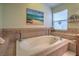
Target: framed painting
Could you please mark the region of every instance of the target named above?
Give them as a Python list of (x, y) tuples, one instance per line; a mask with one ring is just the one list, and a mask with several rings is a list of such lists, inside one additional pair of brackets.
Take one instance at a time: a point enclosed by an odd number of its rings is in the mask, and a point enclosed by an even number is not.
[(26, 23), (28, 24), (39, 25), (43, 25), (44, 19), (44, 13), (40, 11), (35, 10), (27, 8), (26, 11)]

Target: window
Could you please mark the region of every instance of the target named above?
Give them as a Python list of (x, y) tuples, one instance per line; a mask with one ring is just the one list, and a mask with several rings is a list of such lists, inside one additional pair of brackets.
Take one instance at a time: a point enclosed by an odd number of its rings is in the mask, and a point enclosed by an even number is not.
[(66, 9), (64, 10), (53, 14), (53, 28), (56, 30), (67, 30), (68, 26), (67, 28), (68, 21), (67, 23), (68, 14), (68, 10)]

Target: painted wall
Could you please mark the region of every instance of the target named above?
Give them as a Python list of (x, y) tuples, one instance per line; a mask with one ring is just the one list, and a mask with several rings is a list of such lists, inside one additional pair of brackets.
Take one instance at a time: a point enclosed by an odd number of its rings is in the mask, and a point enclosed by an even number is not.
[(3, 11), (3, 6), (4, 5), (0, 4), (0, 30), (2, 28), (2, 24), (3, 16), (2, 17), (3, 13), (2, 15)]
[[(74, 14), (79, 14), (79, 6), (78, 8), (79, 4), (78, 2), (78, 4), (76, 3), (68, 3), (64, 4), (61, 4), (58, 6), (54, 8), (53, 9), (53, 13), (55, 13), (61, 11), (65, 9), (68, 9), (68, 17), (69, 17)], [(79, 28), (78, 25), (79, 27), (79, 24), (71, 23), (67, 24), (69, 25), (68, 28), (75, 28)]]
[[(52, 14), (51, 9), (47, 6), (46, 6), (43, 4), (38, 3), (40, 4), (35, 4), (29, 3), (31, 4), (6, 4), (2, 5), (4, 6), (3, 10), (4, 8), (3, 12), (4, 10), (3, 17), (4, 15), (3, 20), (4, 18), (3, 23), (3, 28), (21, 28), (34, 27), (51, 27), (52, 25), (52, 21), (51, 23), (52, 18)], [(44, 12), (44, 25), (27, 25), (26, 22), (26, 8), (29, 8), (37, 10)]]

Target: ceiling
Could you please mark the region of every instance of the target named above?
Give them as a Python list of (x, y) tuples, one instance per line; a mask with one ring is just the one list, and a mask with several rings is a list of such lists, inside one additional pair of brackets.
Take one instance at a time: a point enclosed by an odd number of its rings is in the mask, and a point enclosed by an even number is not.
[(45, 3), (43, 4), (47, 5), (52, 8), (57, 6), (58, 5), (62, 4), (60, 3)]

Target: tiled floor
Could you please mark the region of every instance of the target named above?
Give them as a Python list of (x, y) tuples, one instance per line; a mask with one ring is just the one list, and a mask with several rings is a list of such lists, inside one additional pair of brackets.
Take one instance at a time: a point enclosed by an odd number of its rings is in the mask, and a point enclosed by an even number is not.
[(75, 56), (76, 54), (76, 53), (71, 51), (67, 51), (63, 56)]

